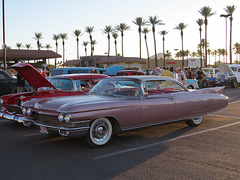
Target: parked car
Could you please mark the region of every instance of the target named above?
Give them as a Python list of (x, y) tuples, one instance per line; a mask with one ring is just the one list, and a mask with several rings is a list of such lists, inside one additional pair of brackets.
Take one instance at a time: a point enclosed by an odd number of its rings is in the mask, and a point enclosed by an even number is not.
[(144, 73), (142, 71), (138, 70), (122, 70), (117, 72), (117, 76), (124, 76), (139, 75), (144, 75)]
[[(185, 87), (187, 87), (189, 89), (198, 89), (199, 88), (198, 84), (198, 80), (194, 79), (186, 79), (185, 82)], [(177, 81), (178, 77), (178, 74), (174, 72), (173, 75), (174, 73), (174, 77)]]
[[(109, 76), (98, 74), (72, 74), (50, 77), (49, 81), (40, 74), (34, 67), (29, 64), (25, 63), (19, 63), (11, 66), (22, 75), (29, 83), (35, 90), (32, 92), (20, 93), (12, 94), (1, 96), (0, 101), (0, 116), (6, 119), (13, 120), (20, 122), (22, 122), (23, 116), (21, 108), (21, 105), (25, 102), (32, 99), (44, 98), (66, 96), (75, 96), (82, 95), (90, 90), (99, 80)], [(30, 123), (24, 123), (27, 127)]]
[[(2, 70), (0, 70), (0, 96), (7, 94), (16, 93), (17, 91), (17, 78), (12, 77), (6, 72)], [(32, 91), (32, 88), (26, 81), (24, 89), (26, 92), (31, 91)]]
[(216, 68), (202, 68), (202, 69), (205, 74), (207, 79), (211, 78), (212, 77), (216, 78), (217, 77), (216, 72)]
[(231, 64), (229, 65), (220, 65), (218, 68), (219, 72), (217, 74), (217, 79), (215, 83), (217, 85), (222, 86), (220, 85), (227, 86), (231, 86), (232, 88), (236, 88), (240, 82), (240, 65), (238, 64)]
[(96, 86), (89, 91), (89, 95), (73, 97), (56, 98), (46, 99), (33, 99), (24, 103), (22, 109), (23, 113), (30, 115), (23, 120), (32, 122), (40, 127), (42, 133), (51, 134), (52, 131), (58, 131), (60, 135), (65, 136), (77, 135), (85, 136), (87, 143), (91, 146), (96, 147), (105, 145), (110, 142), (114, 134), (126, 131), (149, 126), (184, 120), (189, 126), (197, 126), (201, 124), (204, 115), (224, 109), (228, 103), (228, 97), (221, 94), (224, 87), (209, 88), (205, 89), (189, 91), (188, 89), (175, 79), (161, 76), (116, 76), (102, 79)]
[(51, 76), (61, 75), (68, 74), (72, 74), (87, 73), (91, 73), (92, 69), (97, 70), (99, 74), (103, 74), (107, 75), (107, 73), (106, 69), (93, 67), (64, 67), (62, 68), (56, 68), (51, 71)]

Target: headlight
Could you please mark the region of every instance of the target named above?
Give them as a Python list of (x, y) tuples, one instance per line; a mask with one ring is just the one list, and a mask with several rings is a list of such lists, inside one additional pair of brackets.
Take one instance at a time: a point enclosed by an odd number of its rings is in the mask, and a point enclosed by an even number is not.
[(71, 121), (71, 115), (67, 114), (64, 116), (64, 119), (67, 124), (68, 123)]
[(3, 104), (4, 102), (4, 100), (0, 99), (0, 104)]
[(30, 108), (28, 108), (26, 112), (28, 116), (29, 114), (29, 117), (32, 113), (32, 109)]
[(27, 109), (24, 107), (22, 107), (22, 113), (25, 114), (27, 113)]
[(61, 123), (64, 119), (64, 115), (61, 113), (59, 113), (58, 118), (58, 119)]

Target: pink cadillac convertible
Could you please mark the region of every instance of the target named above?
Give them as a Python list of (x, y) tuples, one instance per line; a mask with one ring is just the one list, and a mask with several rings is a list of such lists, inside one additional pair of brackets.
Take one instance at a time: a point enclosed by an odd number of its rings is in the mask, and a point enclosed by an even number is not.
[(33, 99), (23, 104), (23, 113), (30, 115), (24, 121), (31, 121), (40, 127), (42, 133), (50, 134), (53, 131), (58, 131), (61, 136), (68, 136), (78, 134), (86, 137), (88, 144), (93, 147), (102, 146), (110, 142), (114, 134), (129, 130), (160, 124), (178, 121), (184, 121), (191, 126), (197, 126), (201, 124), (204, 115), (224, 109), (228, 104), (228, 97), (222, 95), (223, 87), (212, 88), (208, 88), (200, 90), (189, 91), (186, 87), (174, 79), (166, 77), (154, 76), (124, 76), (120, 77), (110, 77), (102, 79), (96, 86), (90, 90), (89, 95), (83, 96), (66, 97), (42, 99)]

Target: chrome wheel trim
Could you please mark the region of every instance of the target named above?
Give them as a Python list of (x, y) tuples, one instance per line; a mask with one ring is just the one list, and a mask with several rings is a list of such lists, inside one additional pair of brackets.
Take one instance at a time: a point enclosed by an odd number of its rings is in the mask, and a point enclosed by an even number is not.
[(203, 116), (199, 116), (201, 117), (192, 118), (193, 123), (197, 125), (201, 124), (202, 120), (203, 120)]
[(108, 119), (104, 118), (98, 118), (100, 119), (96, 119), (92, 124), (90, 128), (90, 138), (92, 142), (96, 145), (103, 145), (107, 143), (111, 139), (112, 133), (112, 125), (110, 121)]

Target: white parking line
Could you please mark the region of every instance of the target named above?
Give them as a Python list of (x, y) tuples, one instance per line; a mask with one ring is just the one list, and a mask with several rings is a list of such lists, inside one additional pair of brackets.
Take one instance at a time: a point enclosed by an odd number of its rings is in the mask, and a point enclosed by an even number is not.
[[(166, 139), (166, 140), (150, 144), (133, 148), (128, 149), (104, 155), (95, 157), (93, 157), (93, 160), (97, 160), (106, 158), (122, 154), (129, 152), (135, 151), (137, 150), (144, 149), (155, 146), (163, 144), (167, 142), (170, 142), (176, 140), (181, 139), (192, 136), (208, 132), (213, 131), (224, 128), (231, 126), (237, 125), (240, 124), (240, 122), (235, 122), (237, 123), (233, 123), (221, 126), (214, 128), (209, 129), (197, 132), (185, 135), (180, 136), (175, 138), (170, 139)], [(240, 118), (238, 118), (239, 119), (240, 121)], [(231, 118), (230, 116), (229, 118)], [(235, 118), (234, 116), (233, 118)]]

